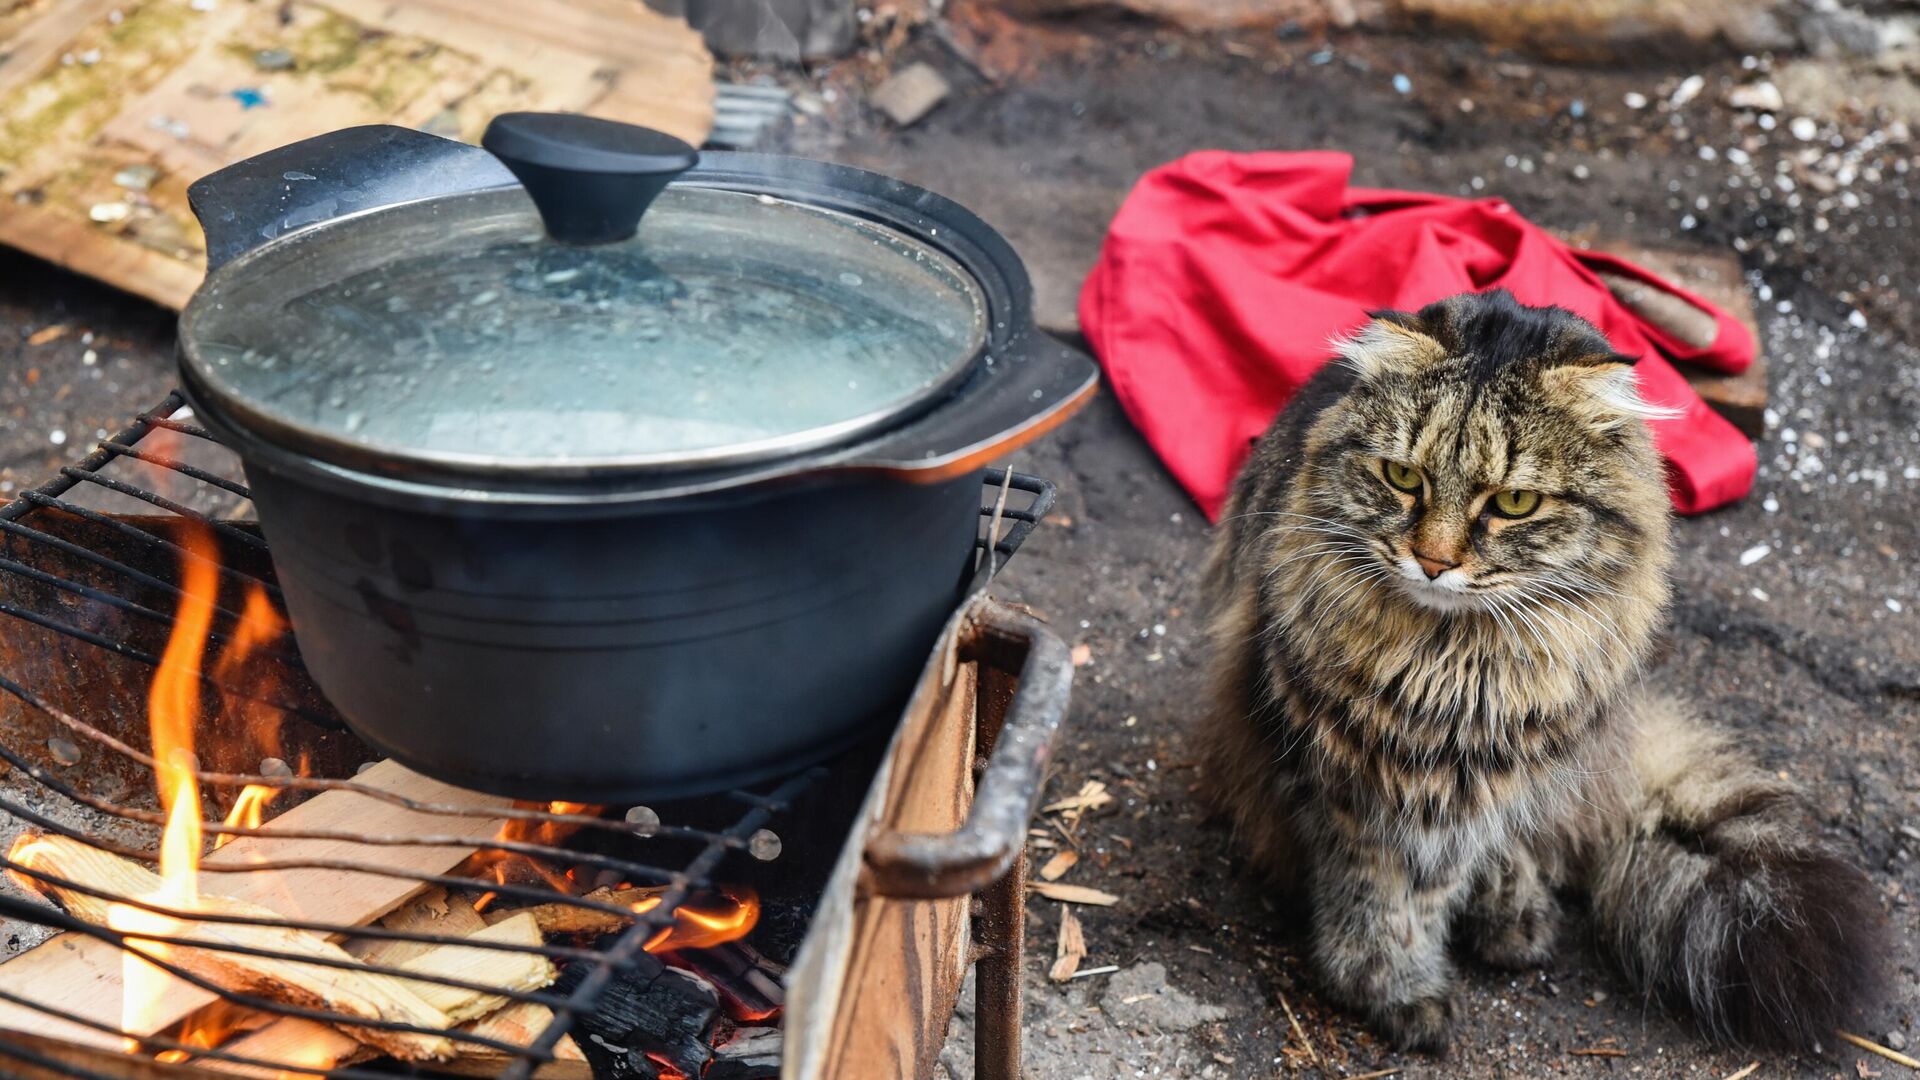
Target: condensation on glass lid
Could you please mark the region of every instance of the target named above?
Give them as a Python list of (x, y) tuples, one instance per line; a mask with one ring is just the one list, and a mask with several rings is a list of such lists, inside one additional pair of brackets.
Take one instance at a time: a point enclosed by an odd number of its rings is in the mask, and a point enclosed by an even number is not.
[(197, 367), (219, 390), (276, 420), (376, 449), (450, 460), (474, 457), (526, 465), (688, 459), (759, 445), (782, 446), (881, 420), (947, 384), (967, 367), (984, 342), (986, 315), (978, 286), (950, 257), (905, 237), (837, 212), (716, 190), (675, 188), (654, 203), (634, 240), (578, 249), (549, 242), (519, 191), (502, 192), (496, 208), (462, 224), (405, 219), (355, 242), (381, 245), (381, 256), (288, 289), (289, 271), (232, 279), (197, 323)]

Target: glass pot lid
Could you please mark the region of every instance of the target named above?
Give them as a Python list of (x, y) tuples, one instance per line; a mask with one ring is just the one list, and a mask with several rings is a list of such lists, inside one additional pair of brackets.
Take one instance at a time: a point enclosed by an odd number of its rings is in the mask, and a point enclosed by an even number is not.
[(720, 465), (801, 452), (852, 439), (937, 399), (965, 376), (985, 340), (988, 314), (981, 288), (955, 260), (914, 238), (850, 215), (785, 199), (683, 183), (660, 193), (628, 239), (582, 247), (554, 241), (525, 189), (497, 188), (367, 211), (284, 237), (220, 268), (194, 298), (182, 322), (183, 362), (212, 407), (266, 437), (292, 440), (316, 456), (420, 462), (461, 471), (583, 473), (605, 469)]

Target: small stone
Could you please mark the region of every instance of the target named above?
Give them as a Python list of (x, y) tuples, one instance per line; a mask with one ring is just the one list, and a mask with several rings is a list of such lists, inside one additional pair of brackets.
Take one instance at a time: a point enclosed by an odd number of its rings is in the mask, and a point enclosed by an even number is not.
[(1410, 77), (1403, 73), (1396, 73), (1391, 80), (1395, 92), (1403, 96), (1411, 95), (1413, 87)]
[(1897, 614), (1903, 612), (1903, 605), (1899, 600), (1890, 597), (1885, 599), (1885, 605), (1889, 611)]
[(1744, 567), (1753, 565), (1768, 557), (1771, 553), (1771, 547), (1766, 544), (1758, 544), (1743, 551), (1739, 556), (1739, 564)]
[(291, 779), (294, 775), (294, 771), (285, 760), (277, 757), (265, 757), (260, 762), (258, 768), (259, 775), (270, 778), (283, 779)]
[(1623, 102), (1628, 109), (1638, 110), (1646, 108), (1650, 100), (1644, 95), (1637, 92), (1627, 92), (1623, 98)]
[(872, 106), (886, 115), (899, 127), (908, 127), (925, 117), (949, 95), (952, 86), (940, 72), (925, 62), (917, 62), (892, 74), (873, 91), (869, 99)]
[(1763, 112), (1777, 112), (1785, 107), (1784, 99), (1778, 87), (1769, 80), (1757, 83), (1735, 87), (1727, 95), (1727, 103), (1734, 108)]
[(256, 68), (262, 71), (274, 71), (289, 70), (295, 66), (295, 56), (286, 48), (264, 48), (256, 52), (253, 58)]
[(81, 753), (78, 745), (63, 737), (56, 736), (48, 739), (46, 745), (49, 754), (56, 763), (62, 766), (70, 766), (80, 763)]
[(355, 769), (355, 776), (364, 774), (376, 767), (378, 763), (373, 761), (367, 761), (359, 764)]
[(1801, 141), (1811, 141), (1818, 136), (1818, 125), (1814, 120), (1808, 117), (1803, 116), (1792, 119), (1788, 125), (1790, 134)]
[(1705, 85), (1705, 78), (1698, 74), (1693, 74), (1684, 79), (1675, 90), (1669, 99), (1672, 106), (1676, 108), (1686, 105), (1699, 95)]
[(120, 201), (94, 203), (89, 210), (89, 216), (92, 221), (99, 223), (111, 223), (123, 220), (129, 216), (131, 208), (128, 203)]
[(49, 432), (48, 439), (54, 446), (63, 445), (67, 440), (67, 434), (61, 429), (54, 429)]
[(1907, 1047), (1907, 1040), (1903, 1033), (1897, 1030), (1890, 1030), (1885, 1033), (1883, 1041), (1890, 1049), (1903, 1050)]

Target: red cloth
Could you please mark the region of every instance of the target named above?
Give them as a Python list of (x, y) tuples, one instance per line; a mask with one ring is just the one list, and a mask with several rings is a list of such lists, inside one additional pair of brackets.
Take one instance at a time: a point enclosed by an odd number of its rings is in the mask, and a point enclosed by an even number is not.
[[(1672, 500), (1683, 514), (1704, 511), (1741, 498), (1752, 486), (1755, 450), (1739, 432), (1702, 402), (1668, 361), (1679, 358), (1734, 373), (1747, 367), (1756, 352), (1750, 334), (1727, 314), (1622, 259), (1571, 249), (1496, 198), (1468, 200), (1423, 193), (1348, 187), (1352, 157), (1336, 152), (1207, 153), (1192, 154), (1146, 174), (1121, 207), (1080, 298), (1080, 321), (1124, 409), (1207, 515), (1216, 519), (1240, 463), (1290, 395), (1329, 358), (1328, 339), (1362, 324), (1369, 309), (1411, 310), (1453, 294), (1503, 286), (1525, 305), (1558, 304), (1594, 322), (1620, 352), (1636, 356), (1640, 391), (1653, 404), (1683, 410), (1680, 418), (1652, 422), (1657, 444), (1668, 461)], [(1601, 267), (1641, 277), (1716, 313), (1720, 327), (1713, 346), (1698, 350), (1651, 325), (1617, 301), (1593, 271)]]

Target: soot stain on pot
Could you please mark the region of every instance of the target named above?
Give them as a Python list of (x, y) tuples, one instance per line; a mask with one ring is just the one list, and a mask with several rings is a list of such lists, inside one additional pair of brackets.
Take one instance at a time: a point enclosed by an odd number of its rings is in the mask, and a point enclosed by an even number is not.
[(364, 577), (356, 580), (355, 591), (360, 597), (369, 615), (395, 633), (398, 639), (397, 646), (393, 651), (396, 659), (403, 663), (410, 663), (422, 642), (421, 635), (410, 606), (398, 600), (385, 596), (373, 582)]
[(369, 566), (378, 566), (382, 560), (382, 551), (378, 530), (363, 522), (353, 521), (345, 524), (342, 533), (347, 546), (360, 561)]
[(429, 560), (414, 549), (402, 539), (396, 536), (390, 540), (389, 549), (391, 570), (396, 583), (406, 592), (421, 592), (432, 588), (434, 584), (432, 566)]

